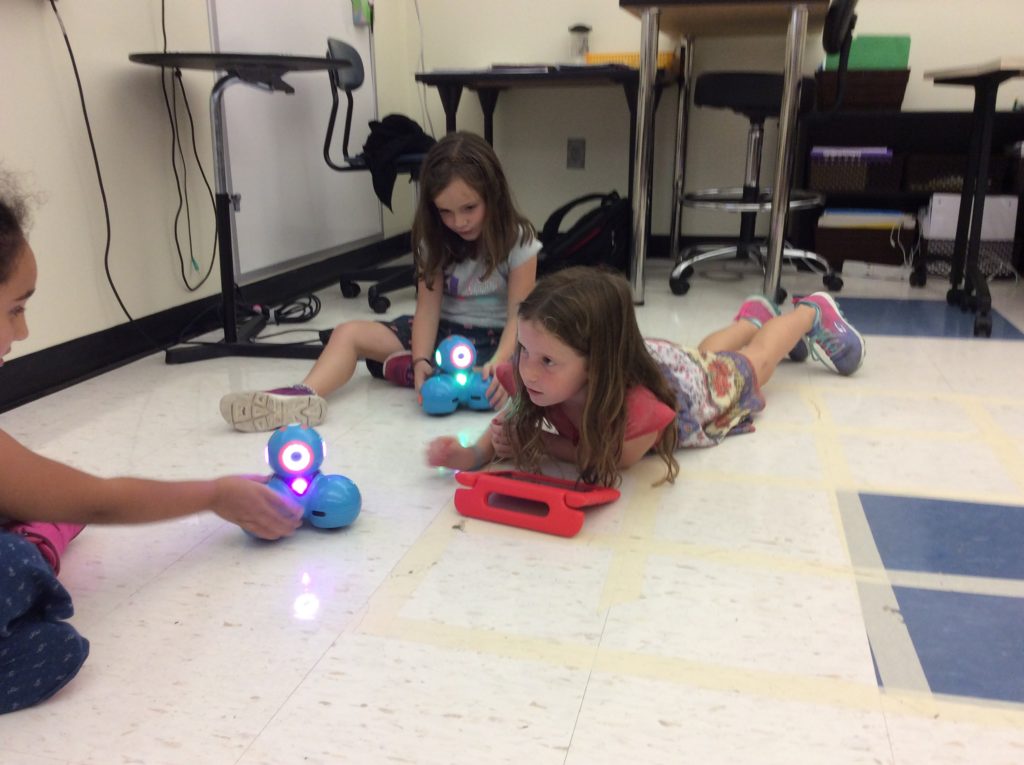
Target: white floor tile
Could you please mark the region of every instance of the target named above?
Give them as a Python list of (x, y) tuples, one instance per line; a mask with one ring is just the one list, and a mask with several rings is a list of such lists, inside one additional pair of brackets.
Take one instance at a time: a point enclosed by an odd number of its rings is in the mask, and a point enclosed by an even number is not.
[[(147, 526), (87, 528), (66, 553), (61, 578), (76, 600), (75, 626), (91, 641), (92, 655), (70, 687), (33, 709), (0, 718), (0, 761), (30, 765), (103, 763), (570, 763), (1010, 763), (1022, 760), (1024, 711), (1019, 705), (913, 699), (878, 689), (858, 594), (858, 572), (852, 567), (836, 492), (876, 491), (1024, 505), (1024, 411), (1012, 383), (1024, 370), (1024, 342), (868, 336), (868, 361), (856, 376), (842, 379), (815, 362), (779, 365), (755, 433), (678, 455), (682, 471), (674, 485), (651, 487), (662, 471), (651, 459), (626, 474), (619, 502), (589, 511), (582, 534), (566, 539), (462, 518), (453, 510), (454, 478), (424, 463), (424, 444), (439, 434), (475, 438), (488, 424), (487, 414), (464, 411), (439, 419), (423, 416), (412, 393), (372, 379), (364, 368), (331, 402), (321, 431), (330, 446), (324, 471), (346, 475), (360, 487), (364, 510), (351, 528), (332, 533), (305, 529), (279, 544), (259, 543), (211, 514)], [(217, 401), (225, 391), (288, 385), (302, 379), (309, 361), (231, 358), (170, 367), (156, 354), (0, 416), (0, 427), (47, 455), (105, 475), (126, 474), (173, 478), (264, 472), (265, 434), (236, 434), (218, 416)], [(697, 277), (685, 298), (669, 293), (667, 263), (652, 260), (639, 320), (645, 333), (691, 345), (731, 319), (742, 298), (761, 289), (761, 277), (750, 270)], [(933, 278), (923, 291), (887, 274), (848, 274), (842, 295), (944, 300), (945, 285)], [(374, 319), (364, 300), (345, 301), (334, 289), (325, 291), (317, 330), (351, 318)], [(1023, 289), (1000, 283), (992, 291), (1000, 313), (1024, 327)], [(784, 283), (792, 295), (821, 289), (819, 277), (787, 271)], [(413, 311), (412, 290), (397, 294), (391, 316)]]

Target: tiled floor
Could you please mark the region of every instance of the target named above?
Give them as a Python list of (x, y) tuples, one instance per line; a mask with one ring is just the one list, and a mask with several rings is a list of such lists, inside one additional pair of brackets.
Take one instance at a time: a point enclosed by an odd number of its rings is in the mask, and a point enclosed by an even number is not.
[[(818, 363), (784, 364), (767, 388), (768, 405), (754, 434), (682, 455), (677, 484), (651, 488), (659, 465), (645, 461), (627, 473), (619, 502), (590, 511), (581, 535), (566, 539), (461, 518), (453, 508), (453, 476), (424, 466), (423, 445), (436, 434), (480, 432), (487, 417), (464, 410), (444, 419), (423, 416), (410, 393), (370, 379), (364, 370), (336, 397), (322, 432), (332, 447), (324, 469), (352, 477), (363, 493), (363, 512), (351, 528), (331, 534), (305, 529), (282, 543), (262, 544), (209, 515), (146, 527), (90, 527), (68, 549), (61, 578), (76, 600), (74, 623), (92, 642), (92, 655), (70, 687), (35, 709), (0, 718), (0, 761), (25, 765), (61, 763), (565, 763), (1019, 763), (1024, 760), (1024, 404), (1018, 391), (1024, 372), (1024, 286), (994, 284), (995, 306), (1013, 332), (986, 340), (956, 336), (940, 279), (917, 291), (887, 275), (848, 276), (841, 298), (875, 298), (865, 367), (853, 378), (838, 378)], [(306, 361), (231, 359), (169, 367), (157, 355), (0, 416), (0, 426), (49, 456), (98, 472), (178, 477), (262, 471), (265, 436), (234, 433), (217, 416), (217, 401), (225, 390), (282, 385), (302, 378)], [(691, 344), (730, 317), (743, 296), (761, 287), (757, 276), (700, 275), (685, 298), (671, 296), (664, 262), (651, 262), (641, 321), (645, 332)], [(316, 328), (345, 318), (373, 318), (363, 300), (347, 302), (331, 290)], [(785, 275), (790, 292), (818, 289), (812, 275)], [(926, 317), (938, 318), (939, 331), (919, 332)], [(412, 309), (410, 292), (394, 308)]]

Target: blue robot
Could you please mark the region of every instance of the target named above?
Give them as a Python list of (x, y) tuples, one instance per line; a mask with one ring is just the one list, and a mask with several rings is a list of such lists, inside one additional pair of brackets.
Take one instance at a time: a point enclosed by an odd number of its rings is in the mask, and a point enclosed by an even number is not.
[(319, 433), (314, 429), (292, 424), (273, 432), (266, 447), (266, 460), (274, 474), (268, 481), (268, 486), (280, 494), (290, 497), (303, 508), (303, 520), (316, 528), (337, 528), (350, 525), (359, 514), (361, 507), (361, 495), (356, 485), (345, 476), (320, 473), (320, 469), (326, 454), (326, 447)]
[(443, 415), (452, 413), (462, 405), (475, 410), (490, 410), (491, 406), (486, 394), (490, 383), (473, 370), (476, 359), (475, 347), (469, 339), (458, 335), (452, 335), (442, 340), (435, 353), (437, 372), (425, 381), (420, 391), (423, 410), (430, 415)]

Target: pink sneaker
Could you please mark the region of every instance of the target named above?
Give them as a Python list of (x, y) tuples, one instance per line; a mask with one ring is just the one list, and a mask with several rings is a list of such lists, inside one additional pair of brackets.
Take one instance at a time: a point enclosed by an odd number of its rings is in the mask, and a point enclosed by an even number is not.
[(743, 303), (733, 320), (736, 321), (744, 319), (752, 323), (759, 328), (769, 320), (780, 315), (780, 309), (765, 297), (760, 295), (750, 295)]
[[(752, 295), (745, 300), (733, 320), (745, 319), (760, 328), (769, 320), (782, 314), (780, 309), (765, 297), (761, 295)], [(791, 350), (788, 355), (791, 360), (797, 362), (804, 362), (810, 353), (805, 342), (802, 338)]]
[(296, 423), (309, 427), (321, 424), (325, 419), (327, 408), (326, 401), (307, 386), (301, 384), (267, 391), (252, 391), (226, 394), (220, 401), (220, 412), (225, 421), (237, 430), (244, 432), (255, 432), (272, 431), (291, 423)]
[(813, 307), (817, 314), (813, 327), (806, 337), (814, 358), (841, 375), (851, 375), (860, 368), (866, 355), (866, 347), (864, 339), (856, 329), (846, 321), (834, 299), (828, 293), (819, 292), (794, 301), (797, 305), (807, 305)]
[(385, 379), (398, 386), (410, 388), (414, 387), (414, 380), (412, 360), (412, 352), (403, 349), (388, 356), (383, 363), (383, 375)]
[(44, 559), (50, 564), (56, 574), (60, 573), (60, 559), (71, 540), (78, 536), (85, 527), (80, 524), (39, 522), (17, 523), (7, 526), (6, 530), (23, 536), (36, 545)]

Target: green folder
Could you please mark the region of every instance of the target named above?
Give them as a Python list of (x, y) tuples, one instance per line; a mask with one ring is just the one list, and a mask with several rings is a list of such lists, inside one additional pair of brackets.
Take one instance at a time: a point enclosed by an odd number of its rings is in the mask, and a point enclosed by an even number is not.
[[(858, 70), (884, 70), (907, 69), (909, 63), (910, 35), (856, 35), (852, 42), (849, 61), (849, 69)], [(836, 70), (838, 65), (838, 54), (826, 56), (825, 70)]]

